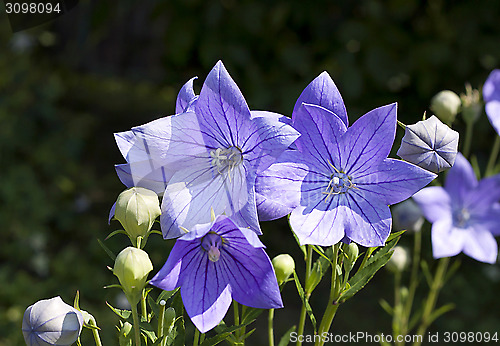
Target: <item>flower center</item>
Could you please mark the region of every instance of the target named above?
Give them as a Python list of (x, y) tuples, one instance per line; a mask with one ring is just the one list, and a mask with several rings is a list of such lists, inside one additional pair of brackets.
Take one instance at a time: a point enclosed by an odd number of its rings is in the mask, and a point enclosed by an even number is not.
[(243, 161), (242, 151), (237, 147), (233, 147), (227, 148), (218, 148), (210, 151), (210, 155), (212, 158), (211, 165), (216, 168), (219, 174), (226, 172), (230, 172)]
[(347, 192), (351, 188), (356, 187), (352, 182), (350, 177), (346, 174), (342, 172), (337, 171), (333, 173), (325, 191), (321, 193), (326, 195), (326, 200), (333, 195), (343, 194)]
[(203, 237), (201, 243), (202, 243), (202, 247), (206, 252), (207, 250), (209, 260), (213, 262), (217, 262), (219, 260), (220, 256), (220, 248), (222, 244), (222, 239), (218, 234), (211, 232), (208, 233), (208, 234)]
[(455, 225), (460, 228), (466, 228), (470, 219), (470, 214), (468, 210), (464, 208), (462, 208), (454, 213), (454, 217)]

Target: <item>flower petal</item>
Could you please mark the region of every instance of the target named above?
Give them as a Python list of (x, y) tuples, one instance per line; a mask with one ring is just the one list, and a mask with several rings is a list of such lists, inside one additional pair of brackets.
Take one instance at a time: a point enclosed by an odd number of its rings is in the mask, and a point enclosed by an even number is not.
[(176, 108), (175, 113), (178, 114), (194, 110), (193, 102), (197, 100), (198, 96), (195, 93), (193, 87), (193, 81), (198, 77), (193, 77), (187, 82), (183, 85), (178, 94), (176, 102)]
[(255, 128), (250, 125), (251, 114), (246, 102), (240, 90), (227, 71), (220, 60), (207, 76), (199, 96), (196, 106), (196, 113), (198, 117), (201, 131), (206, 136), (205, 142), (208, 146), (228, 148), (233, 146), (241, 148), (245, 140), (255, 132)]
[(484, 84), (482, 90), (484, 102), (488, 103), (495, 100), (500, 102), (500, 69), (494, 69), (490, 74)]
[(389, 207), (378, 199), (376, 195), (370, 192), (351, 189), (346, 195), (345, 202), (346, 207), (344, 224), (346, 236), (353, 241), (365, 247), (383, 246), (391, 231), (392, 219)]
[(431, 236), (432, 242), (433, 257), (436, 258), (449, 257), (454, 256), (461, 252), (464, 246), (466, 236), (466, 232), (471, 231), (452, 227), (452, 219), (448, 217), (445, 217), (438, 220), (432, 224)]
[(255, 203), (255, 194), (253, 185), (247, 184), (247, 179), (251, 181), (256, 177), (247, 177), (244, 165), (240, 165), (234, 168), (230, 176), (220, 174), (208, 163), (184, 169), (174, 174), (165, 191), (162, 202), (161, 226), (164, 238), (172, 238), (182, 235), (181, 226), (189, 230), (197, 224), (210, 222), (211, 209), (213, 209), (216, 215), (225, 214), (229, 216), (233, 215), (254, 230), (260, 234)]
[(477, 186), (478, 182), (472, 167), (465, 157), (460, 153), (458, 153), (453, 167), (448, 172), (444, 186), (454, 204), (459, 205), (463, 205), (464, 199), (468, 192)]
[(257, 207), (260, 220), (265, 221), (277, 219), (289, 214), (295, 207), (299, 205), (301, 197), (301, 184), (305, 177), (309, 172), (308, 166), (303, 161), (303, 157), (301, 153), (295, 150), (288, 150), (280, 156), (277, 162), (273, 164), (266, 170), (258, 174), (255, 187), (256, 191)]
[(488, 102), (485, 106), (485, 110), (489, 120), (491, 124), (497, 133), (498, 134), (500, 135), (500, 101), (496, 100)]
[(464, 243), (463, 252), (467, 255), (479, 261), (489, 263), (495, 263), (497, 259), (498, 251), (498, 246), (496, 241), (493, 235), (487, 230), (475, 227), (474, 232), (469, 235)]
[(314, 79), (303, 91), (297, 100), (292, 114), (295, 114), (299, 109), (303, 103), (306, 103), (321, 106), (329, 110), (338, 116), (347, 128), (348, 124), (348, 119), (346, 109), (341, 94), (333, 81), (327, 72), (322, 72), (319, 76)]
[(309, 104), (304, 104), (294, 113), (293, 122), (294, 126), (302, 135), (295, 143), (299, 151), (304, 155), (315, 161), (317, 166), (322, 168), (324, 171), (331, 172), (333, 169), (332, 165), (336, 167), (340, 167), (340, 161), (341, 151), (339, 145), (340, 138), (346, 131), (346, 127), (339, 117), (330, 111), (320, 106)]
[(116, 172), (121, 182), (129, 188), (134, 186), (141, 187), (154, 191), (159, 195), (162, 195), (167, 185), (171, 173), (165, 167), (154, 164), (152, 160), (147, 161), (133, 162), (131, 163), (115, 165)]
[(429, 222), (434, 223), (440, 219), (445, 218), (451, 218), (452, 214), (451, 201), (450, 196), (444, 188), (436, 186), (425, 188), (418, 192), (412, 197), (414, 201), (418, 204), (422, 211), (425, 217)]
[(353, 173), (352, 177), (355, 182), (356, 187), (361, 190), (368, 190), (377, 194), (382, 201), (386, 204), (393, 204), (398, 203), (410, 197), (419, 190), (435, 179), (437, 175), (412, 164), (404, 161), (392, 159), (384, 159), (378, 166), (371, 169), (361, 175)]
[(396, 122), (397, 104), (394, 103), (389, 105), (377, 108), (365, 114), (354, 123), (341, 138), (341, 167), (343, 171), (351, 175), (357, 173), (362, 174), (368, 168), (377, 164), (388, 157), (395, 138)]
[(472, 213), (476, 214), (480, 214), (486, 210), (492, 207), (494, 203), (500, 200), (500, 174), (485, 178), (479, 181), (476, 187), (464, 196), (464, 207), (468, 209)]

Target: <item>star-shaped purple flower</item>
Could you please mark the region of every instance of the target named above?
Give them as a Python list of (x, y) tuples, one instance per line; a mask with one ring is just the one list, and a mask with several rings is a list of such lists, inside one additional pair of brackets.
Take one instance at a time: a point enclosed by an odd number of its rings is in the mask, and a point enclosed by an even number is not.
[(478, 182), (470, 163), (459, 153), (456, 158), (454, 166), (449, 170), (444, 187), (433, 186), (423, 189), (415, 194), (413, 198), (421, 208), (426, 219), (432, 223), (432, 242), (433, 256), (437, 258), (453, 256), (463, 251), (467, 255), (479, 261), (490, 263), (494, 263), (497, 258), (498, 247), (494, 235), (500, 234), (500, 209), (497, 203), (500, 199), (500, 175), (485, 178)]
[(233, 299), (242, 304), (247, 306), (266, 309), (283, 307), (278, 285), (272, 264), (256, 234), (247, 228), (241, 228), (235, 225), (232, 220), (225, 216), (218, 216), (214, 222), (196, 226), (188, 233), (178, 239), (173, 248), (166, 263), (150, 282), (153, 285), (165, 290), (172, 290), (181, 286), (181, 295), (185, 308), (193, 323), (201, 332), (205, 332), (217, 326), (224, 317)]
[(152, 189), (159, 194), (163, 193), (161, 223), (164, 238), (173, 238), (183, 234), (180, 227), (189, 229), (196, 224), (210, 222), (210, 208), (217, 214), (226, 214), (242, 225), (247, 225), (256, 232), (260, 232), (255, 199), (255, 185), (256, 175), (270, 166), (279, 156), (299, 135), (280, 114), (261, 111), (250, 111), (243, 96), (222, 63), (218, 62), (206, 78), (199, 96), (194, 93), (191, 80), (182, 88), (177, 100), (176, 115), (162, 118), (117, 135), (117, 143), (128, 164), (116, 168), (127, 187), (131, 184)]
[(490, 122), (498, 134), (500, 135), (500, 69), (496, 69), (491, 72), (484, 85), (482, 91), (484, 100), (486, 104), (485, 109)]
[(290, 224), (302, 244), (333, 245), (345, 237), (363, 246), (379, 246), (384, 244), (391, 231), (391, 215), (388, 205), (405, 200), (434, 179), (436, 175), (407, 162), (387, 158), (395, 138), (396, 124), (396, 103), (375, 109), (364, 115), (348, 128), (344, 104), (339, 91), (326, 72), (315, 79), (303, 92), (299, 98), (293, 114), (293, 125), (302, 135), (295, 143), (297, 150), (289, 150), (274, 164), (259, 176), (257, 192), (265, 194), (268, 199), (261, 204), (279, 203), (285, 207), (274, 209), (284, 211), (291, 208)]

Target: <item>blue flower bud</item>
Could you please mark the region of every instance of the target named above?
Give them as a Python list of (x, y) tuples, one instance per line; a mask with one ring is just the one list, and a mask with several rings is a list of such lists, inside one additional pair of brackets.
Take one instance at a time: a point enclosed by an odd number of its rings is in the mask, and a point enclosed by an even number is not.
[(67, 346), (73, 344), (79, 336), (83, 325), (83, 316), (79, 311), (67, 304), (58, 296), (53, 298), (39, 301), (27, 308), (23, 317), (22, 330), (27, 346), (43, 346), (50, 345)]
[(446, 123), (451, 124), (454, 120), (456, 116), (460, 109), (461, 103), (460, 97), (452, 91), (448, 90), (443, 90), (437, 94), (431, 99), (431, 103), (430, 108), (439, 119)]
[(458, 146), (459, 134), (443, 123), (435, 116), (431, 116), (430, 118), (405, 127), (405, 134), (403, 138), (399, 149), (397, 155), (403, 159), (435, 173), (443, 171), (453, 166), (457, 154)]

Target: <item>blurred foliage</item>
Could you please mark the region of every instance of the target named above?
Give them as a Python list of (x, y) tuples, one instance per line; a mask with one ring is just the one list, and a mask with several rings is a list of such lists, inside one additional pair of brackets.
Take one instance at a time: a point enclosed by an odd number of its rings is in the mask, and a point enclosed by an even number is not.
[[(79, 289), (82, 308), (91, 311), (107, 332), (103, 337), (104, 344), (114, 344), (112, 326), (116, 321), (104, 304), (104, 300), (117, 301), (116, 293), (101, 288), (115, 280), (105, 267), (112, 262), (96, 242), (118, 227), (118, 223), (106, 224), (109, 209), (123, 188), (114, 173), (113, 164), (123, 162), (111, 134), (172, 113), (177, 91), (184, 82), (196, 75), (200, 77), (195, 86), (199, 90), (206, 75), (217, 60), (221, 58), (253, 109), (267, 109), (289, 115), (301, 90), (323, 70), (329, 71), (342, 93), (352, 122), (364, 112), (387, 103), (398, 101), (400, 120), (408, 124), (420, 120), (433, 95), (444, 88), (462, 93), (466, 81), (479, 88), (491, 70), (500, 66), (499, 24), (500, 2), (496, 0), (468, 1), (367, 0), (349, 1), (281, 1), (259, 2), (247, 0), (122, 1), (118, 2), (81, 0), (76, 9), (52, 22), (23, 32), (12, 33), (5, 15), (0, 16), (0, 160), (0, 219), (2, 223), (0, 250), (0, 345), (22, 345), (20, 325), (24, 308), (40, 299), (60, 295), (69, 304)], [(493, 330), (499, 325), (498, 308), (499, 268), (464, 259), (462, 270), (451, 280), (442, 300), (457, 302), (457, 313), (438, 320), (435, 327), (441, 330)], [(340, 309), (334, 329), (348, 331), (386, 332), (390, 330), (390, 320), (370, 317), (384, 313), (377, 302), (380, 297), (391, 300), (391, 277), (380, 272), (371, 285)], [(264, 224), (264, 239), (270, 256), (289, 251), (298, 260), (300, 254), (283, 220)], [(473, 152), (484, 165), (494, 133), (484, 115), (477, 126)], [(158, 237), (147, 244), (155, 268), (159, 268), (167, 256), (169, 246)], [(115, 252), (128, 245), (126, 237), (117, 236), (105, 243)], [(293, 290), (285, 287), (285, 305), (293, 308), (300, 303)], [(296, 320), (281, 319), (277, 310), (277, 336)], [(322, 295), (317, 294), (311, 303), (321, 309)], [(462, 130), (460, 118), (455, 128)]]

